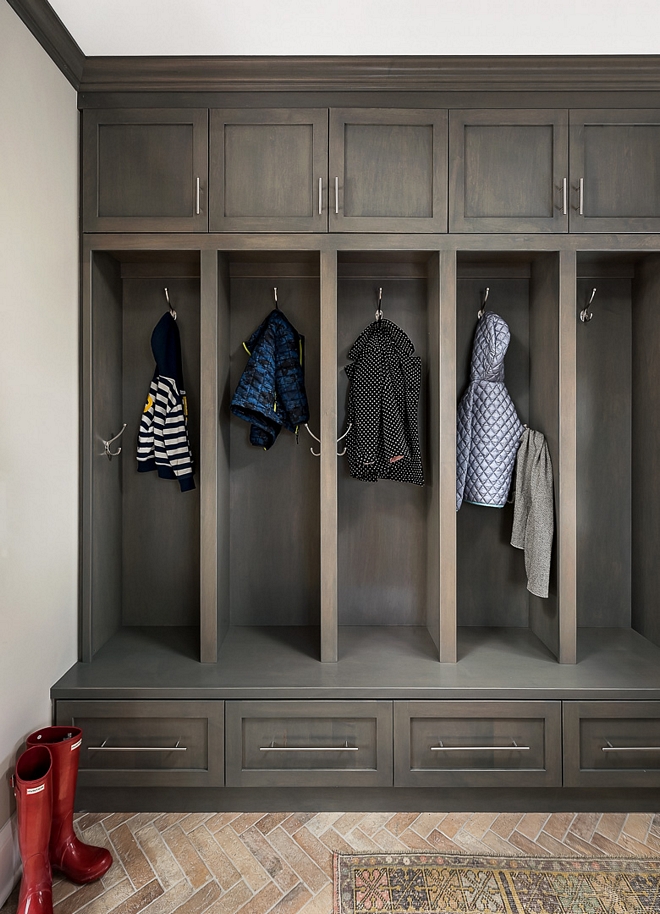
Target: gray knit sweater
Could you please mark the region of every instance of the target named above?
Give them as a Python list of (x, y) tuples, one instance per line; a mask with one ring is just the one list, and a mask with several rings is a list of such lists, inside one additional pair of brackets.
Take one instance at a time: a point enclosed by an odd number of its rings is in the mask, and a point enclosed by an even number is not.
[(524, 550), (525, 568), (528, 580), (527, 590), (540, 597), (548, 597), (551, 554), (554, 531), (553, 475), (551, 461), (546, 441), (542, 433), (525, 428), (522, 436), (516, 459), (516, 474), (514, 516), (511, 543), (514, 547)]

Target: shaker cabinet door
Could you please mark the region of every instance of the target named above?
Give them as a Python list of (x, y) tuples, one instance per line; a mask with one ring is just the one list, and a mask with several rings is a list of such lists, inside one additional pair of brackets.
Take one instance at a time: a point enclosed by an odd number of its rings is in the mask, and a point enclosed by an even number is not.
[(330, 109), (329, 223), (331, 231), (378, 232), (447, 232), (446, 174), (447, 170), (447, 111), (433, 109)]
[(208, 165), (208, 109), (86, 109), (83, 114), (83, 232), (205, 232), (208, 228), (206, 196)]
[(572, 110), (570, 114), (571, 194), (571, 230), (582, 232), (660, 232), (660, 109), (610, 109), (606, 110)]
[(568, 116), (565, 110), (538, 109), (540, 110), (451, 110), (450, 117), (450, 232), (566, 232), (568, 228)]
[(328, 109), (295, 109), (213, 109), (210, 113), (210, 231), (222, 232), (327, 232), (327, 159)]

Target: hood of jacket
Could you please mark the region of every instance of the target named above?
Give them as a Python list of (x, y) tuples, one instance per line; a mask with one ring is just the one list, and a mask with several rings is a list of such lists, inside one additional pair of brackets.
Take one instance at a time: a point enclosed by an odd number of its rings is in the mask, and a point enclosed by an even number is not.
[(177, 324), (170, 312), (165, 312), (153, 330), (151, 338), (151, 346), (156, 366), (154, 378), (161, 376), (174, 380), (181, 391), (184, 386), (183, 381), (180, 336)]
[(401, 328), (393, 322), (383, 318), (379, 321), (374, 321), (366, 327), (355, 341), (348, 353), (348, 357), (353, 361), (357, 361), (371, 348), (380, 348), (384, 344), (395, 349), (398, 354), (404, 356), (411, 356), (414, 352), (414, 346), (411, 340)]
[(474, 336), (470, 375), (471, 381), (479, 381), (504, 382), (504, 360), (510, 341), (510, 330), (505, 320), (493, 312), (485, 312), (479, 321)]

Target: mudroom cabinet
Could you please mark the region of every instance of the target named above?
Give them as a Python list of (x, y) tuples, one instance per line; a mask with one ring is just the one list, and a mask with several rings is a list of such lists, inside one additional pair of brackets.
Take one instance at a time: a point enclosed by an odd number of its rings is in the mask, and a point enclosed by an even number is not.
[[(51, 690), (58, 723), (84, 722), (85, 743), (79, 802), (87, 808), (242, 809), (308, 808), (648, 809), (656, 807), (660, 762), (659, 378), (657, 305), (660, 295), (660, 192), (653, 163), (660, 149), (656, 93), (641, 88), (623, 112), (620, 93), (562, 81), (537, 96), (512, 72), (513, 89), (474, 88), (475, 73), (468, 68), (466, 88), (380, 83), (236, 91), (236, 84), (178, 92), (126, 94), (83, 93), (83, 174), (81, 431), (81, 659)], [(529, 593), (523, 552), (510, 546), (513, 508), (456, 507), (456, 407), (469, 381), (473, 337), (483, 305), (504, 317), (511, 331), (504, 376), (521, 421), (545, 436), (554, 470), (555, 532), (548, 599)], [(419, 427), (425, 485), (351, 477), (345, 452), (349, 350), (379, 311), (407, 334), (422, 362)], [(230, 401), (248, 357), (243, 344), (274, 307), (280, 308), (302, 336), (310, 421), (294, 435), (284, 430), (268, 452), (249, 444), (249, 426), (231, 413)], [(168, 304), (177, 312), (196, 488), (182, 493), (175, 481), (136, 471), (136, 436), (154, 366), (149, 337)]]

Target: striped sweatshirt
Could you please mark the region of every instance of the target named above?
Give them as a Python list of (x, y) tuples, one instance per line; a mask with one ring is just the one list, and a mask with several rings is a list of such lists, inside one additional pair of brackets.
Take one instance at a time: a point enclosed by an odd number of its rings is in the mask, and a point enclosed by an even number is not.
[(146, 472), (156, 470), (161, 478), (178, 479), (181, 491), (194, 490), (193, 468), (187, 428), (187, 403), (183, 380), (179, 331), (175, 320), (168, 311), (156, 325), (151, 338), (151, 345), (156, 365), (155, 373), (150, 385), (138, 432), (137, 454), (138, 472)]

